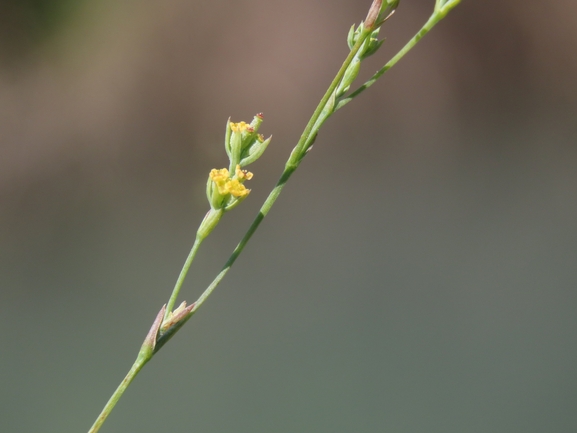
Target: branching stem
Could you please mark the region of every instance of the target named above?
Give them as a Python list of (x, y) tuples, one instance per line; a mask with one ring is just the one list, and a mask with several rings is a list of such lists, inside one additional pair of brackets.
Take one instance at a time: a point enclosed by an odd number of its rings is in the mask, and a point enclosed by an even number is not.
[[(187, 316), (180, 321), (177, 326), (167, 330), (164, 334), (157, 332), (162, 322), (161, 317), (165, 322), (173, 310), (174, 306), (191, 264), (205, 236), (198, 235), (181, 271), (166, 307), (161, 310), (153, 328), (138, 356), (127, 375), (112, 395), (88, 433), (97, 433), (120, 398), (143, 367), (162, 346), (168, 341), (205, 301), (228, 272), (276, 201), (285, 185), (298, 166), (309, 149), (326, 117), (323, 111), (334, 99), (336, 90), (343, 78), (347, 69), (366, 40), (374, 29), (366, 27), (361, 33), (312, 115), (295, 147), (292, 151), (286, 163), (283, 171), (277, 183), (270, 193), (247, 231), (219, 273), (197, 300)], [(331, 113), (341, 108), (365, 90), (374, 84), (381, 76), (398, 62), (426, 34), (454, 7), (458, 4), (461, 0), (436, 0), (435, 10), (427, 22), (415, 36), (388, 62), (365, 83), (349, 95), (340, 99), (332, 109)], [(215, 213), (214, 208), (205, 219), (210, 224), (216, 224), (222, 214)]]

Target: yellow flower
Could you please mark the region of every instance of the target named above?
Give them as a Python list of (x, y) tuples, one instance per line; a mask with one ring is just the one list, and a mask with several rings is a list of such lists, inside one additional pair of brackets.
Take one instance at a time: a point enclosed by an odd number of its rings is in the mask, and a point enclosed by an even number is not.
[(232, 179), (229, 177), (230, 173), (226, 168), (222, 169), (212, 169), (210, 173), (210, 178), (218, 189), (219, 194), (223, 196), (229, 194), (233, 195), (235, 197), (244, 197), (249, 194), (250, 190), (245, 187), (242, 183), (245, 180), (249, 180), (253, 177), (252, 173), (245, 170), (241, 170), (240, 165), (237, 165), (235, 171), (236, 179)]
[(234, 179), (227, 182), (228, 190), (228, 192), (232, 195), (236, 197), (244, 197), (248, 195), (250, 191), (249, 189), (248, 189), (241, 183), (236, 179)]
[(220, 194), (224, 195), (228, 193), (228, 188), (227, 184), (230, 179), (229, 177), (229, 173), (228, 169), (224, 168), (219, 170), (213, 168), (210, 173), (210, 178), (214, 183), (217, 187)]
[(237, 123), (230, 122), (230, 127), (233, 132), (241, 132), (241, 133), (247, 130), (251, 133), (253, 131), (253, 127), (249, 124), (243, 121)]
[(237, 164), (236, 168), (235, 173), (236, 178), (240, 181), (245, 180), (243, 179), (249, 180), (253, 177), (253, 173), (250, 172), (246, 170), (241, 170), (240, 165)]

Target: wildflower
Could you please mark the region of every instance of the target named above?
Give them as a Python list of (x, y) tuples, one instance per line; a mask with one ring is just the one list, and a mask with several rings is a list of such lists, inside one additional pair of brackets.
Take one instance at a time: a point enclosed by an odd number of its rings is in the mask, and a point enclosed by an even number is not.
[(225, 168), (221, 169), (212, 169), (209, 175), (207, 187), (207, 197), (213, 209), (220, 209), (229, 210), (236, 205), (250, 193), (250, 189), (247, 189), (243, 184), (245, 180), (249, 180), (253, 177), (252, 173), (246, 170), (242, 170), (238, 163), (235, 168), (235, 174), (231, 176), (229, 170)]

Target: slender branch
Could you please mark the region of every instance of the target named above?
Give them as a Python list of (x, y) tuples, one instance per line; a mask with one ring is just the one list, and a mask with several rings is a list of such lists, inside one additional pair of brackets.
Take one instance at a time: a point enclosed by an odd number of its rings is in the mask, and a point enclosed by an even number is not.
[(203, 239), (197, 236), (189, 254), (182, 268), (172, 293), (168, 302), (164, 318), (166, 320), (168, 316), (172, 311), (178, 296), (178, 295), (186, 277), (192, 262), (201, 244)]
[[(279, 180), (263, 204), (257, 216), (229, 258), (221, 271), (195, 303), (189, 314), (176, 325), (174, 329), (169, 329), (164, 335), (160, 335), (156, 344), (156, 350), (150, 354), (148, 358), (144, 360), (139, 356), (126, 376), (111, 397), (88, 433), (96, 433), (108, 416), (120, 398), (137, 374), (153, 355), (158, 350), (167, 342), (194, 313), (220, 282), (234, 263), (264, 218), (268, 213), (288, 180), (299, 164), (306, 151), (306, 146), (311, 135), (317, 134), (313, 128), (327, 102), (342, 78), (347, 68), (362, 45), (369, 32), (365, 32), (359, 39), (347, 57), (333, 81), (317, 107), (287, 162), (284, 170)], [(165, 320), (171, 312), (181, 287), (203, 238), (198, 236), (185, 262), (166, 308), (162, 312)]]
[(128, 373), (112, 395), (108, 401), (100, 414), (88, 432), (89, 433), (96, 433), (100, 428), (118, 401), (139, 372), (144, 366), (146, 362), (140, 363), (137, 360), (133, 365)]
[(386, 72), (390, 69), (403, 57), (443, 18), (439, 12), (435, 10), (426, 23), (400, 51), (394, 56), (365, 83), (345, 98), (342, 99), (337, 105), (336, 109), (338, 110), (348, 103), (357, 96), (370, 87)]
[[(193, 260), (204, 238), (216, 225), (225, 211), (222, 209), (211, 209), (201, 224), (192, 248), (184, 264), (166, 307), (162, 308), (153, 324), (136, 360), (127, 375), (112, 395), (88, 433), (97, 433), (100, 428), (124, 392), (139, 372), (158, 350), (173, 336), (204, 302), (228, 272), (276, 201), (285, 185), (308, 151), (320, 128), (329, 115), (349, 102), (369, 87), (389, 69), (393, 66), (439, 21), (454, 7), (458, 4), (461, 0), (436, 0), (435, 11), (420, 31), (382, 68), (366, 83), (334, 106), (336, 91), (351, 63), (374, 28), (376, 18), (369, 14), (367, 21), (370, 25), (363, 30), (312, 115), (296, 145), (289, 156), (279, 180), (267, 198), (247, 231), (219, 273), (194, 304), (187, 308), (188, 313), (170, 327), (159, 333), (162, 323), (168, 319)], [(380, 11), (382, 2), (375, 0), (371, 9)], [(368, 20), (371, 16), (373, 21)]]
[(156, 344), (159, 329), (161, 325), (166, 308), (164, 305), (157, 315), (141, 347), (137, 357), (131, 368), (123, 380), (112, 395), (93, 424), (88, 433), (97, 433), (102, 425), (108, 417), (119, 400), (136, 376), (148, 361), (152, 358)]
[(286, 163), (285, 168), (277, 183), (265, 201), (251, 225), (225, 264), (220, 272), (197, 300), (190, 314), (192, 315), (204, 302), (228, 272), (264, 218), (268, 213), (274, 204), (288, 180), (297, 168), (306, 153), (311, 137), (315, 136), (318, 130), (315, 126), (327, 103), (341, 81), (348, 67), (361, 47), (365, 40), (370, 34), (372, 30), (369, 28), (362, 33), (353, 47), (313, 113), (298, 142)]

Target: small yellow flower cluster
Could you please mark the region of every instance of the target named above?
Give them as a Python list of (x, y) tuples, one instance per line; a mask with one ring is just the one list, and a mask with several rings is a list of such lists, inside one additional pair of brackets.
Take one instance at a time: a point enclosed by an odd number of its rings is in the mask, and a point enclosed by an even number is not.
[(230, 162), (228, 169), (213, 169), (209, 175), (206, 192), (208, 200), (213, 210), (225, 212), (231, 210), (239, 204), (249, 195), (250, 191), (243, 185), (246, 180), (250, 180), (253, 175), (242, 168), (255, 161), (260, 157), (270, 142), (271, 137), (265, 140), (263, 136), (257, 133), (263, 120), (263, 115), (259, 112), (250, 123), (242, 121), (237, 123), (227, 120), (225, 139), (225, 149)]
[(246, 170), (242, 170), (239, 165), (237, 165), (235, 171), (235, 177), (240, 180), (248, 180), (252, 179), (253, 175), (254, 174)]
[(233, 132), (245, 132), (243, 131), (253, 132), (254, 128), (249, 124), (243, 121), (236, 123), (230, 122), (230, 127)]
[(228, 169), (224, 168), (219, 170), (217, 169), (212, 169), (210, 173), (210, 178), (218, 188), (218, 192), (222, 195), (230, 194), (235, 197), (244, 197), (248, 195), (250, 191), (241, 182), (245, 180), (250, 180), (254, 174), (245, 170), (241, 170), (240, 165), (236, 165), (235, 179), (231, 178)]

